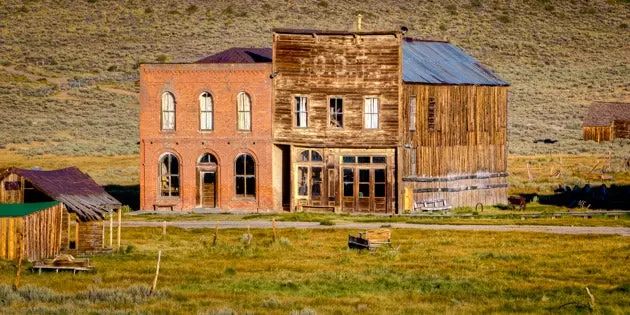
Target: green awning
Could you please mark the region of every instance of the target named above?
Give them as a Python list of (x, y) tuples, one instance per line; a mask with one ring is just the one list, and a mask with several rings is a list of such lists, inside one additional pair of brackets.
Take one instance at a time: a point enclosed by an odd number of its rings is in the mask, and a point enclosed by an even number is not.
[(0, 204), (0, 217), (15, 217), (26, 216), (35, 212), (43, 210), (54, 206), (59, 204), (59, 201), (53, 201), (49, 202), (30, 203), (8, 204)]

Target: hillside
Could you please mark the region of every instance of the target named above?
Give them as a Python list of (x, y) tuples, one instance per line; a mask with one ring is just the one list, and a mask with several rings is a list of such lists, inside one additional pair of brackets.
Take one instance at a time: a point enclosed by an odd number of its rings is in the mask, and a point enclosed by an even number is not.
[[(453, 0), (449, 1), (329, 1), (323, 0), (263, 1), (247, 4), (241, 1), (111, 1), (99, 0), (77, 1), (23, 1), (7, 0), (0, 4), (0, 146), (27, 155), (53, 154), (62, 155), (122, 155), (138, 153), (138, 103), (135, 96), (138, 64), (143, 62), (188, 61), (234, 46), (270, 47), (272, 27), (308, 28), (353, 30), (357, 14), (363, 14), (364, 30), (389, 30), (407, 26), (412, 37), (448, 40), (458, 45), (511, 83), (509, 105), (509, 130), (510, 154), (580, 153), (584, 152), (604, 154), (611, 150), (617, 155), (630, 155), (630, 141), (620, 141), (611, 145), (580, 141), (581, 121), (589, 103), (595, 100), (630, 101), (630, 3), (626, 0), (557, 1), (547, 0), (510, 1)], [(554, 145), (532, 144), (534, 138), (553, 138), (561, 141)]]

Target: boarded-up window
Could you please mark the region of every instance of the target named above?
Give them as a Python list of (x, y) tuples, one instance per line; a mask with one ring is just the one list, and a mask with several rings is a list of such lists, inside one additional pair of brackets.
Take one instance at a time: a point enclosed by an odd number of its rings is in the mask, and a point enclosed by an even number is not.
[(410, 151), (410, 172), (411, 176), (415, 176), (416, 174), (417, 163), (416, 158), (416, 150), (415, 148), (411, 148)]
[(207, 92), (205, 92), (200, 95), (199, 99), (200, 103), (200, 130), (208, 131), (213, 130), (213, 100), (211, 94)]
[(304, 128), (308, 127), (308, 120), (307, 101), (307, 97), (300, 96), (296, 96), (295, 99), (295, 121), (296, 127), (300, 128)]
[(170, 153), (167, 153), (160, 159), (159, 164), (160, 191), (160, 195), (166, 197), (175, 197), (179, 196), (179, 191), (180, 187), (179, 182), (179, 165), (178, 158), (174, 155)]
[(431, 131), (435, 131), (436, 123), (436, 101), (435, 97), (430, 96), (428, 100), (427, 115), (427, 122), (428, 130)]
[(379, 109), (378, 98), (366, 98), (365, 101), (364, 116), (365, 114), (364, 121), (364, 125), (366, 129), (378, 129), (379, 125)]
[(330, 98), (329, 104), (330, 124), (330, 128), (343, 128), (343, 98)]
[(416, 131), (416, 96), (410, 96), (409, 103), (409, 130), (412, 131)]
[(245, 197), (255, 197), (256, 193), (255, 168), (255, 164), (254, 160), (249, 154), (243, 154), (238, 156), (235, 162), (235, 192), (236, 196)]
[(169, 92), (162, 93), (161, 116), (161, 123), (162, 130), (175, 130), (175, 100), (173, 94)]
[(242, 92), (237, 95), (238, 115), (238, 130), (243, 131), (252, 131), (251, 116), (251, 97), (246, 93)]

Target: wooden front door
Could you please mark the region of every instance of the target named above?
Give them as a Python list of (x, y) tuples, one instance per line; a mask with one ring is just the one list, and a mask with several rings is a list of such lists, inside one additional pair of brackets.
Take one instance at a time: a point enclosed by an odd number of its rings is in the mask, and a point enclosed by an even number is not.
[(202, 208), (216, 208), (216, 172), (202, 172), (200, 178), (201, 182), (200, 184), (200, 188), (201, 202)]
[(387, 181), (386, 168), (381, 168), (343, 167), (343, 210), (349, 212), (386, 212), (387, 208), (386, 185)]

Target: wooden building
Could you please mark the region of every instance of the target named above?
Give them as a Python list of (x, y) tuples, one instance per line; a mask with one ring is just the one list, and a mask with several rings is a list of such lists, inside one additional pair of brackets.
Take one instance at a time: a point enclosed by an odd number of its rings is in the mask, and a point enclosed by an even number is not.
[(63, 205), (57, 201), (50, 202), (27, 203), (13, 204), (0, 204), (0, 259), (5, 259), (12, 260), (20, 258), (20, 249), (22, 252), (22, 258), (31, 261), (36, 261), (47, 258), (51, 258), (59, 254), (61, 249), (62, 223)]
[[(58, 201), (62, 210), (60, 250), (81, 253), (91, 253), (106, 250), (105, 243), (105, 217), (110, 216), (110, 235), (112, 235), (112, 217), (114, 212), (120, 211), (121, 203), (116, 200), (92, 179), (75, 167), (62, 169), (50, 171), (10, 168), (0, 174), (0, 204), (22, 204), (26, 206), (34, 203)], [(47, 229), (47, 233), (54, 233), (53, 229)]]
[[(508, 83), (453, 44), (446, 42), (419, 40), (406, 38), (402, 43), (403, 55), (402, 67), (403, 73), (403, 90), (401, 100), (402, 117), (400, 121), (402, 129), (401, 156), (399, 168), (402, 195), (415, 200), (444, 199), (450, 206), (473, 206), (477, 203), (489, 205), (507, 202), (507, 89)], [(408, 210), (411, 205), (408, 199), (404, 210)]]
[(592, 140), (597, 142), (606, 141), (611, 141), (618, 138), (630, 139), (630, 103), (612, 102), (595, 102), (590, 107), (587, 114), (584, 119), (583, 124), (583, 130), (584, 140)]

